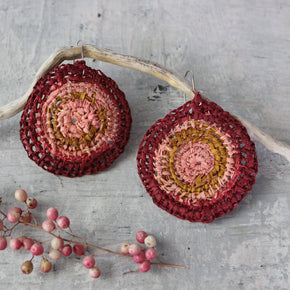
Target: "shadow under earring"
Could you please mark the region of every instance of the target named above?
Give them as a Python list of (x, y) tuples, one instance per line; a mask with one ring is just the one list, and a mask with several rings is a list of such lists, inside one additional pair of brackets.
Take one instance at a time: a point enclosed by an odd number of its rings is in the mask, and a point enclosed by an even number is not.
[(130, 110), (124, 94), (113, 80), (103, 74), (100, 70), (96, 70), (86, 66), (85, 61), (78, 61), (73, 64), (62, 64), (38, 80), (25, 106), (20, 122), (20, 138), (28, 155), (35, 163), (53, 174), (73, 177), (96, 173), (110, 167), (113, 162), (123, 151), (128, 141), (132, 122)]
[(174, 216), (194, 222), (208, 223), (221, 216), (233, 210), (250, 191), (254, 183), (258, 168), (257, 157), (254, 144), (250, 139), (246, 129), (241, 123), (215, 103), (207, 101), (199, 93), (195, 93), (195, 98), (182, 106), (172, 111), (162, 119), (157, 121), (146, 133), (139, 147), (137, 158), (138, 173), (146, 189), (156, 205)]

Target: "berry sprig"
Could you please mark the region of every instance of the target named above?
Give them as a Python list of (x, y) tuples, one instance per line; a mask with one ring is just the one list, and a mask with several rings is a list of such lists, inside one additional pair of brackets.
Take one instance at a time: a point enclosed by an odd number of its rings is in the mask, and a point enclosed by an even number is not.
[(122, 244), (120, 248), (120, 252), (125, 255), (129, 255), (128, 254), (132, 256), (135, 263), (139, 264), (139, 269), (125, 273), (135, 272), (136, 271), (147, 272), (150, 270), (151, 266), (151, 261), (155, 259), (159, 259), (157, 257), (157, 252), (155, 248), (154, 248), (157, 244), (156, 239), (155, 237), (151, 235), (147, 235), (147, 233), (143, 231), (139, 231), (136, 235), (136, 239), (139, 243), (147, 245), (147, 249), (142, 249), (142, 247), (138, 244), (132, 243), (134, 244), (124, 243)]
[[(28, 197), (25, 190), (20, 189), (15, 192), (15, 199), (24, 203), (25, 208), (13, 207), (9, 210), (7, 214), (0, 210), (0, 250), (4, 250), (8, 247), (7, 238), (10, 238), (9, 247), (16, 251), (22, 248), (27, 251), (31, 252), (32, 258), (26, 261), (21, 265), (21, 269), (24, 274), (29, 274), (33, 271), (34, 265), (32, 261), (37, 256), (41, 256), (40, 269), (43, 273), (48, 273), (52, 268), (52, 262), (59, 260), (62, 257), (68, 257), (73, 253), (78, 256), (84, 256), (82, 262), (83, 266), (89, 270), (89, 275), (93, 278), (98, 278), (101, 274), (101, 270), (96, 265), (95, 257), (101, 254), (92, 254), (90, 250), (95, 249), (103, 252), (117, 255), (132, 259), (135, 263), (139, 264), (138, 269), (126, 272), (124, 274), (138, 271), (143, 272), (148, 272), (152, 265), (180, 268), (186, 268), (183, 266), (165, 263), (158, 259), (156, 247), (157, 244), (156, 239), (153, 235), (148, 235), (143, 231), (137, 232), (136, 237), (137, 242), (145, 246), (145, 248), (136, 243), (123, 243), (120, 247), (120, 252), (114, 251), (88, 243), (85, 239), (74, 234), (70, 227), (70, 221), (68, 217), (59, 215), (58, 209), (51, 207), (46, 211), (47, 219), (43, 221), (41, 227), (38, 223), (31, 210), (37, 208), (37, 200), (32, 197)], [(29, 226), (43, 231), (50, 235), (51, 239), (43, 241), (38, 241), (25, 236), (13, 237), (15, 228), (20, 225)], [(46, 252), (44, 246), (45, 243), (50, 243), (49, 251)], [(0, 206), (3, 201), (0, 197)]]

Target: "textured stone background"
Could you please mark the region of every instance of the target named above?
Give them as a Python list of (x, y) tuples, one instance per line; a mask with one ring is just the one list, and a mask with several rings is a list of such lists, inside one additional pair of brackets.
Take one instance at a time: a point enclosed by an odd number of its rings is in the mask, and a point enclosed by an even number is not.
[[(99, 68), (114, 79), (125, 93), (132, 110), (133, 124), (131, 138), (125, 152), (109, 170), (96, 175), (73, 179), (59, 178), (44, 171), (28, 159), (19, 139), (19, 124), (20, 114), (8, 120), (0, 120), (0, 195), (6, 208), (14, 204), (13, 192), (19, 187), (24, 188), (38, 199), (40, 205), (35, 215), (43, 220), (48, 206), (57, 206), (62, 214), (71, 216), (72, 228), (91, 242), (116, 250), (122, 241), (133, 241), (136, 231), (143, 229), (155, 234), (159, 241), (158, 250), (164, 261), (186, 265), (186, 270), (155, 268), (147, 274), (135, 273), (122, 276), (123, 272), (134, 269), (134, 265), (125, 259), (108, 255), (98, 257), (98, 263), (104, 273), (99, 280), (91, 280), (77, 258), (62, 259), (56, 263), (53, 271), (46, 275), (39, 272), (37, 260), (35, 272), (28, 276), (23, 276), (19, 269), (22, 262), (30, 257), (27, 253), (8, 250), (0, 253), (0, 289), (7, 289), (201, 289), (289, 289), (290, 260), (289, 253), (290, 242), (289, 225), (290, 181), (289, 174), (290, 164), (283, 158), (266, 150), (261, 144), (256, 143), (259, 162), (259, 173), (254, 188), (236, 210), (211, 224), (193, 224), (176, 218), (157, 208), (152, 202), (138, 178), (135, 159), (139, 143), (147, 129), (157, 120), (184, 102), (183, 94), (170, 87), (158, 93), (160, 98), (154, 98), (154, 89), (159, 85), (167, 85), (158, 79), (134, 71), (88, 60), (88, 64), (95, 68)], [(42, 62), (58, 47), (75, 45), (78, 40), (104, 48), (154, 61), (182, 75), (188, 70), (194, 70), (197, 88), (230, 112), (240, 114), (277, 139), (290, 143), (289, 117), (290, 105), (290, 3), (286, 0), (244, 1), (208, 0), (110, 1), (102, 0), (38, 1), (28, 0), (8, 1), (0, 0), (0, 61), (1, 65), (0, 90), (0, 106), (15, 99), (26, 91)], [(24, 234), (28, 235), (30, 231), (25, 227)], [(40, 234), (34, 233), (33, 237), (40, 238)]]

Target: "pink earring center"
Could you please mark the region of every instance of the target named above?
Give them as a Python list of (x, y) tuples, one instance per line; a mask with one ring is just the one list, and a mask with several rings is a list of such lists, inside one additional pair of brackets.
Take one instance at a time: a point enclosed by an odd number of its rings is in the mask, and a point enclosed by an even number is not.
[(98, 120), (98, 116), (96, 113), (96, 108), (93, 108), (87, 100), (82, 101), (78, 100), (73, 101), (68, 101), (62, 109), (57, 115), (57, 119), (60, 129), (60, 130), (64, 137), (69, 138), (74, 138), (72, 137), (80, 138), (84, 133), (88, 135), (91, 126), (98, 128), (100, 125)]
[(174, 165), (177, 175), (187, 183), (193, 186), (198, 175), (202, 176), (206, 175), (211, 172), (214, 167), (215, 159), (214, 155), (211, 151), (210, 145), (204, 144), (199, 142), (199, 143), (188, 142), (183, 145), (175, 154), (175, 161)]

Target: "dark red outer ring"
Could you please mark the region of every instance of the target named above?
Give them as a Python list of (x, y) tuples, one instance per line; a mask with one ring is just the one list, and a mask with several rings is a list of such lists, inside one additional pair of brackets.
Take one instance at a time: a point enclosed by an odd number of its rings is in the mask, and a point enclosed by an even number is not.
[[(255, 144), (251, 141), (246, 129), (238, 120), (233, 117), (214, 102), (209, 102), (201, 97), (200, 93), (195, 93), (195, 98), (182, 106), (172, 111), (162, 119), (158, 120), (146, 133), (140, 145), (137, 156), (137, 162), (138, 172), (143, 184), (157, 206), (178, 218), (185, 219), (191, 222), (199, 222), (208, 223), (221, 216), (233, 210), (242, 200), (252, 188), (258, 169), (258, 164)], [(239, 177), (235, 183), (229, 181), (224, 188), (218, 193), (217, 197), (210, 200), (199, 200), (195, 205), (178, 202), (169, 195), (161, 190), (157, 181), (154, 177), (154, 172), (153, 159), (155, 155), (155, 151), (166, 135), (176, 126), (190, 119), (199, 120), (203, 120), (210, 124), (214, 124), (224, 132), (231, 136), (231, 142), (241, 150), (234, 155), (235, 161), (235, 172)]]
[[(29, 158), (42, 168), (56, 175), (61, 175), (69, 177), (81, 176), (87, 174), (94, 174), (111, 166), (113, 162), (123, 151), (129, 139), (132, 121), (130, 109), (124, 93), (120, 90), (115, 82), (100, 71), (86, 66), (84, 61), (78, 61), (73, 64), (64, 64), (57, 67), (40, 78), (36, 84), (24, 108), (20, 122), (20, 138), (27, 153)], [(39, 133), (36, 129), (37, 120), (40, 120), (40, 114), (36, 114), (41, 111), (43, 104), (51, 92), (61, 87), (68, 82), (73, 83), (83, 82), (97, 85), (106, 95), (108, 95), (111, 101), (118, 110), (118, 120), (119, 128), (114, 140), (111, 144), (105, 144), (96, 151), (92, 152), (91, 155), (83, 155), (80, 157), (69, 157), (58, 154), (51, 155), (51, 147), (45, 138), (43, 132)]]

